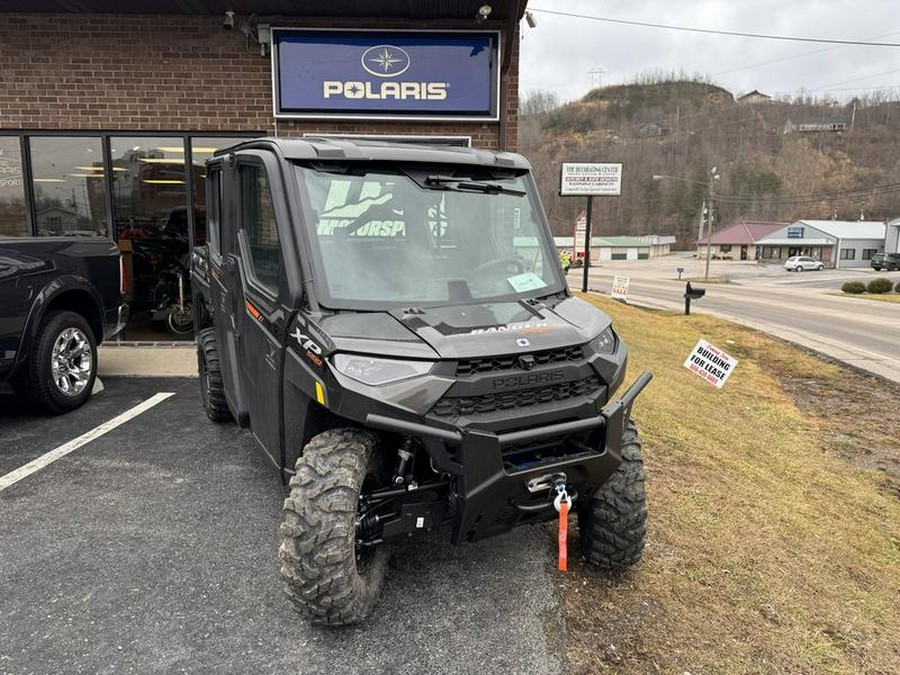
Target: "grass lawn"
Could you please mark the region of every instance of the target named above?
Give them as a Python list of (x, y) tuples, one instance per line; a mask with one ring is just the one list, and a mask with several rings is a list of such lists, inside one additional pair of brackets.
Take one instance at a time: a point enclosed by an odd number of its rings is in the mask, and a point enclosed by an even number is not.
[[(899, 673), (900, 662), (900, 388), (834, 365), (759, 333), (712, 317), (648, 312), (593, 295), (589, 299), (609, 314), (631, 350), (627, 384), (646, 368), (656, 376), (637, 401), (633, 412), (644, 442), (650, 527), (643, 562), (627, 573), (612, 574), (594, 568), (573, 555), (578, 545), (577, 528), (571, 537), (570, 572), (559, 576), (558, 589), (567, 629), (563, 650), (571, 673)], [(681, 366), (700, 336), (740, 360), (724, 389), (717, 390)], [(555, 545), (555, 531), (547, 530), (548, 541)]]

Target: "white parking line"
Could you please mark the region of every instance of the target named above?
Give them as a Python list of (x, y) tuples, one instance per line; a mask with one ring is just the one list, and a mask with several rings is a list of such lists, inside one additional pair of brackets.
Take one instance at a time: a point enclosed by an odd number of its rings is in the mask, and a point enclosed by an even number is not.
[(74, 439), (50, 451), (0, 478), (0, 492), (28, 476), (36, 472), (57, 460), (67, 455), (82, 446), (114, 429), (172, 396), (175, 392), (160, 392), (141, 403)]

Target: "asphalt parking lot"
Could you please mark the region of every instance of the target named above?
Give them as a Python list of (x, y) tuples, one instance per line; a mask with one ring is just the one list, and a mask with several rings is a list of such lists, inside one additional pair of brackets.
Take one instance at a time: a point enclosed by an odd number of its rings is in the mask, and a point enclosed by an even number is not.
[[(335, 630), (308, 627), (282, 595), (276, 560), (281, 504), (286, 493), (252, 436), (233, 425), (213, 425), (201, 411), (196, 379), (107, 378), (106, 389), (81, 409), (62, 417), (35, 416), (6, 399), (0, 405), (0, 674), (40, 673), (557, 673), (565, 669), (545, 645), (556, 640), (558, 608), (552, 591), (553, 550), (545, 530), (525, 528), (491, 541), (455, 548), (439, 535), (396, 550), (384, 594), (371, 619), (362, 626)], [(151, 408), (5, 488), (2, 478), (161, 392), (174, 394)]]

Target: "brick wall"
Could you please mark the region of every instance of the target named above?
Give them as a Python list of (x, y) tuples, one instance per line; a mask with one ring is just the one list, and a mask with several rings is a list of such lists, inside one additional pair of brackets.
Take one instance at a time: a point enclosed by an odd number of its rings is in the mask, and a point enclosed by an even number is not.
[[(258, 44), (246, 49), (244, 36), (238, 31), (222, 31), (220, 17), (152, 16), (59, 14), (0, 14), (0, 130), (202, 131), (207, 132), (260, 132), (294, 137), (305, 133), (468, 135), (478, 147), (498, 148), (500, 124), (489, 122), (404, 122), (279, 120), (276, 129), (273, 113), (270, 60), (258, 54)], [(507, 148), (514, 149), (516, 140), (518, 44), (513, 53), (507, 110)], [(415, 28), (473, 29), (472, 23), (416, 23)], [(365, 22), (365, 28), (411, 28), (408, 24)], [(360, 27), (360, 23), (318, 22), (315, 27)], [(488, 23), (477, 27), (501, 29), (501, 43), (507, 38), (502, 26)], [(270, 22), (280, 26), (293, 25), (290, 21), (277, 19)]]

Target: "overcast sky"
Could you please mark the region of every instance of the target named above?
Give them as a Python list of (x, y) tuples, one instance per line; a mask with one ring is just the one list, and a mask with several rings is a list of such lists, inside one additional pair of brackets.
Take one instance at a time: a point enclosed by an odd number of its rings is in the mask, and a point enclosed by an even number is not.
[(900, 95), (900, 47), (848, 46), (712, 35), (626, 25), (548, 14), (540, 9), (614, 19), (727, 31), (799, 37), (900, 43), (900, 4), (895, 0), (643, 0), (637, 3), (608, 0), (529, 0), (528, 7), (538, 24), (535, 29), (522, 22), (520, 93), (546, 89), (557, 93), (561, 102), (581, 98), (599, 79), (603, 85), (629, 83), (642, 74), (673, 71), (704, 75), (737, 95), (756, 89), (773, 96), (794, 95), (806, 90), (818, 96), (829, 95), (842, 101), (880, 87), (892, 88)]

